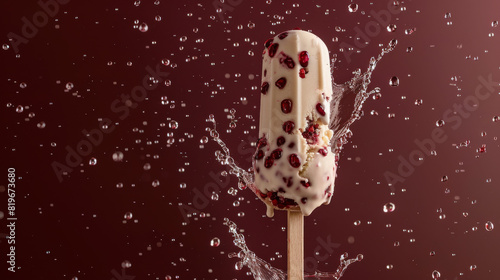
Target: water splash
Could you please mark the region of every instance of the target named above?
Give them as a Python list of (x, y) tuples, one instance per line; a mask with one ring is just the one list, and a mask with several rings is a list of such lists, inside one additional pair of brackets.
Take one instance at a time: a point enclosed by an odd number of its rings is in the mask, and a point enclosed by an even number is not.
[(334, 132), (331, 142), (332, 149), (338, 156), (343, 146), (352, 135), (350, 127), (355, 121), (361, 118), (362, 114), (362, 105), (371, 94), (380, 92), (380, 88), (376, 88), (368, 92), (368, 86), (371, 82), (371, 76), (377, 64), (385, 54), (391, 52), (397, 46), (397, 40), (393, 38), (385, 49), (384, 47), (377, 58), (371, 57), (367, 71), (362, 74), (360, 68), (353, 72), (354, 76), (349, 82), (340, 85), (334, 83), (332, 99), (330, 106), (331, 110), (331, 117), (329, 126)]
[[(236, 224), (227, 218), (224, 218), (224, 225), (228, 226), (229, 230), (233, 237), (233, 241), (234, 245), (241, 249), (238, 253), (230, 253), (228, 257), (232, 258), (236, 257), (240, 259), (235, 266), (236, 270), (241, 270), (245, 265), (249, 268), (255, 280), (285, 280), (287, 275), (284, 271), (273, 267), (270, 264), (256, 256), (256, 254), (249, 249), (246, 244), (244, 235), (239, 233), (238, 234), (238, 229)], [(305, 274), (303, 278), (314, 279), (333, 279), (337, 280), (341, 278), (349, 265), (362, 260), (363, 256), (360, 254), (355, 258), (348, 259), (348, 254), (344, 253), (340, 258), (340, 263), (335, 273), (317, 271), (313, 274)]]

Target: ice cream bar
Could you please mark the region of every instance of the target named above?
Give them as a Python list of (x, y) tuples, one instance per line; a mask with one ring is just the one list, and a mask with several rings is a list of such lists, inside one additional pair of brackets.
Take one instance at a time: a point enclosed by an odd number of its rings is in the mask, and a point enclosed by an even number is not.
[(300, 210), (306, 216), (319, 206), (330, 202), (333, 193), (336, 170), (335, 156), (330, 147), (330, 141), (334, 132), (328, 128), (330, 117), (330, 101), (332, 97), (332, 83), (328, 50), (323, 41), (312, 33), (300, 30), (291, 30), (279, 34), (266, 42), (263, 57), (259, 133), (259, 139), (253, 161), (255, 179), (256, 193), (267, 205), (267, 215), (272, 217), (275, 209), (290, 210)]

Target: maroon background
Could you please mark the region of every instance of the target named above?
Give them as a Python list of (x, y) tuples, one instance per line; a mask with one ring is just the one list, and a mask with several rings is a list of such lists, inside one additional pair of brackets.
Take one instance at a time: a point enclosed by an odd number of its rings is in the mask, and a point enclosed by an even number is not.
[[(265, 207), (247, 190), (233, 196), (226, 191), (238, 184), (234, 177), (219, 193), (219, 199), (198, 210), (211, 215), (201, 219), (197, 213), (186, 223), (177, 205), (194, 203), (193, 197), (225, 169), (215, 161), (214, 152), (218, 147), (212, 140), (200, 149), (200, 138), (208, 136), (206, 118), (214, 113), (218, 128), (236, 160), (245, 168), (250, 166), (251, 143), (257, 136), (262, 42), (280, 32), (297, 27), (314, 32), (325, 41), (332, 53), (339, 54), (333, 77), (337, 83), (346, 82), (355, 68), (367, 69), (369, 58), (395, 37), (399, 42), (397, 49), (382, 59), (373, 76), (371, 87), (381, 87), (382, 98), (365, 102), (363, 118), (352, 126), (354, 134), (341, 156), (333, 201), (306, 218), (305, 260), (314, 260), (319, 238), (337, 243), (325, 261), (314, 262), (320, 271), (334, 271), (341, 253), (364, 254), (364, 260), (351, 266), (342, 279), (431, 279), (432, 270), (440, 271), (443, 279), (498, 279), (500, 214), (498, 210), (499, 186), (499, 123), (491, 119), (500, 114), (498, 88), (455, 130), (449, 122), (442, 127), (448, 140), (436, 146), (437, 156), (428, 156), (403, 183), (388, 186), (383, 172), (397, 173), (400, 155), (405, 158), (417, 148), (413, 140), (429, 138), (442, 114), (474, 93), (480, 75), (499, 82), (499, 27), (491, 27), (491, 21), (500, 20), (500, 4), (494, 1), (402, 1), (405, 11), (391, 17), (391, 23), (398, 25), (394, 33), (387, 32), (384, 26), (359, 53), (350, 54), (350, 62), (340, 50), (342, 42), (353, 45), (357, 26), (363, 30), (374, 20), (369, 11), (381, 12), (393, 1), (360, 2), (357, 13), (348, 12), (349, 1), (294, 1), (299, 7), (288, 1), (226, 1), (229, 8), (219, 18), (212, 1), (144, 1), (137, 7), (130, 1), (70, 1), (25, 44), (20, 45), (17, 59), (13, 48), (1, 51), (0, 107), (1, 119), (0, 209), (5, 215), (0, 221), (0, 233), (5, 236), (7, 219), (7, 167), (14, 167), (18, 178), (16, 190), (16, 250), (18, 273), (7, 273), (5, 240), (0, 241), (1, 279), (117, 279), (113, 271), (121, 273), (121, 265), (126, 259), (133, 265), (124, 272), (138, 279), (207, 279), (251, 279), (246, 270), (237, 272), (227, 254), (236, 251), (222, 219), (227, 216), (244, 231), (250, 249), (277, 268), (286, 268), (286, 215), (280, 211), (273, 220), (265, 217)], [(113, 101), (142, 83), (148, 65), (154, 68), (166, 57), (178, 67), (161, 66), (161, 71), (169, 72), (170, 87), (162, 83), (123, 120), (110, 108)], [(66, 147), (75, 148), (84, 137), (81, 131), (99, 128), (99, 118), (110, 118), (116, 126), (61, 183), (51, 167), (54, 161), (65, 163)], [(24, 16), (30, 20), (41, 9), (35, 1), (1, 1), (1, 43), (7, 43), (9, 31), (20, 35)], [(225, 110), (236, 109), (237, 127), (228, 132), (229, 124)], [(147, 23), (150, 29), (145, 33), (133, 28), (134, 20)], [(389, 201), (397, 206), (393, 213), (383, 213), (382, 206)], [(124, 152), (124, 162), (114, 162), (111, 155), (116, 151)], [(391, 88), (388, 82), (392, 76), (399, 76), (400, 86)], [(220, 247), (210, 247), (210, 240), (215, 237), (222, 239)], [(488, 232), (483, 224), (491, 220), (497, 228)], [(469, 147), (458, 149), (452, 145), (470, 140)], [(169, 129), (170, 119), (179, 122), (179, 129)], [(133, 212), (133, 219), (124, 223), (124, 213)], [(63, 91), (67, 82), (75, 84), (71, 91)], [(161, 96), (166, 96), (171, 104), (161, 105)], [(487, 147), (486, 153), (475, 152), (484, 143)], [(94, 167), (87, 164), (92, 156), (98, 161)], [(416, 33), (405, 35), (406, 28), (416, 28)], [(154, 189), (151, 181), (159, 179), (160, 185)], [(15, 113), (18, 105), (24, 106), (23, 113)], [(46, 123), (44, 130), (36, 127), (41, 121)], [(232, 205), (241, 196), (241, 207)], [(418, 107), (414, 103), (417, 98), (424, 102)], [(438, 209), (447, 217), (440, 220)], [(143, 170), (146, 163), (151, 165), (151, 170)], [(346, 30), (337, 33), (336, 25)], [(440, 182), (445, 174), (450, 180)]]

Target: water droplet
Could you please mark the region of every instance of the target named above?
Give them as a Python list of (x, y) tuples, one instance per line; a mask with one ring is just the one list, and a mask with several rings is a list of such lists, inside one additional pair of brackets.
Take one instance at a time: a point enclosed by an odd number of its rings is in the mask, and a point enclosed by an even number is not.
[(94, 166), (97, 164), (97, 159), (94, 157), (92, 157), (89, 161), (89, 165)]
[(123, 188), (123, 183), (119, 182), (121, 183), (117, 183), (116, 185), (116, 188)]
[(16, 112), (18, 113), (22, 113), (24, 111), (24, 107), (22, 105), (18, 105), (16, 108)]
[(357, 226), (361, 224), (361, 221), (360, 220), (356, 220), (354, 223), (355, 226)]
[(130, 268), (132, 265), (130, 261), (126, 260), (121, 263), (122, 268)]
[(392, 270), (393, 269), (393, 265), (392, 264), (388, 264), (387, 266), (386, 264), (386, 269), (388, 270)]
[(136, 7), (140, 5), (141, 3), (141, 1), (140, 0), (136, 0), (134, 3), (134, 4)]
[(421, 99), (416, 99), (415, 101), (415, 105), (419, 106), (423, 104), (423, 100)]
[(26, 89), (27, 85), (25, 82), (21, 82), (20, 84), (20, 88), (24, 89), (25, 87)]
[(383, 210), (385, 213), (389, 213), (394, 211), (395, 209), (395, 204), (391, 202), (388, 203), (387, 203), (383, 206)]
[(133, 215), (131, 212), (126, 212), (124, 215), (124, 219), (128, 220), (132, 219)]
[(160, 15), (156, 15), (155, 17), (155, 21), (159, 21), (158, 22), (162, 20), (161, 16)]
[(221, 241), (220, 240), (220, 239), (216, 237), (214, 238), (210, 241), (210, 246), (214, 247), (218, 247), (219, 246)]
[(446, 14), (445, 12), (444, 18), (446, 19), (451, 18), (451, 14), (452, 13), (448, 12)]
[(166, 66), (170, 65), (170, 60), (165, 58), (161, 60), (161, 63)]
[(431, 256), (435, 256), (436, 252), (434, 251), (430, 251), (429, 255)]
[(37, 128), (42, 129), (46, 127), (46, 123), (42, 121), (43, 122), (40, 122), (37, 124)]
[(406, 51), (407, 53), (411, 53), (413, 51), (413, 47), (407, 47)]
[(488, 231), (492, 231), (494, 229), (494, 225), (491, 221), (487, 221), (485, 224), (485, 229)]
[(235, 265), (235, 270), (242, 270), (244, 266), (242, 262), (240, 261), (238, 261)]
[(139, 26), (139, 31), (142, 32), (147, 32), (149, 28), (147, 24), (143, 22), (143, 24), (142, 22)]
[(169, 122), (169, 128), (173, 129), (177, 129), (179, 125), (177, 121), (173, 120)]
[(204, 144), (208, 143), (209, 139), (207, 136), (203, 136), (200, 140), (200, 143)]
[(391, 86), (399, 86), (399, 78), (396, 76), (394, 76), (390, 79), (389, 84)]
[(445, 125), (445, 121), (443, 120), (438, 120), (437, 122), (436, 120), (436, 125), (437, 127), (441, 127)]
[(211, 200), (216, 201), (219, 199), (219, 195), (217, 193), (213, 192), (211, 196)]
[(397, 28), (398, 27), (394, 24), (389, 24), (387, 27), (387, 31), (390, 32), (395, 32)]
[(156, 179), (156, 180), (153, 181), (152, 184), (153, 187), (158, 187), (160, 185), (160, 181)]
[(113, 153), (112, 157), (113, 161), (117, 162), (121, 162), (123, 159), (124, 155), (121, 151), (117, 151)]
[(181, 189), (186, 189), (187, 188), (187, 184), (185, 183), (180, 183), (179, 186)]
[(358, 4), (354, 3), (352, 3), (348, 5), (348, 8), (349, 12), (353, 13), (357, 11), (358, 9)]
[(182, 43), (183, 42), (187, 41), (188, 37), (187, 39), (187, 36), (183, 36), (179, 39)]
[(11, 47), (7, 44), (3, 44), (2, 47), (3, 50), (7, 50)]
[(498, 27), (498, 21), (492, 21), (491, 26), (494, 27)]
[(493, 122), (497, 122), (500, 121), (500, 116), (494, 116), (492, 119)]
[(143, 166), (143, 170), (145, 170), (146, 171), (151, 169), (151, 164), (149, 163), (145, 163)]
[(472, 271), (476, 270), (477, 266), (478, 265), (471, 265), (469, 269), (471, 270), (469, 271)]
[(70, 90), (74, 88), (74, 84), (71, 82), (67, 82), (65, 86), (66, 90)]
[(247, 26), (249, 27), (247, 28), (253, 29), (255, 27), (255, 23), (251, 22), (249, 22)]

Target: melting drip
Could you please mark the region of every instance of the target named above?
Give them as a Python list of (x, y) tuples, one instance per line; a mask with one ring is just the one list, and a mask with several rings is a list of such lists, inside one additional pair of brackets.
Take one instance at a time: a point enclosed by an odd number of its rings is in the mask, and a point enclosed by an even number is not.
[[(241, 249), (239, 253), (229, 253), (230, 258), (236, 257), (240, 259), (235, 266), (236, 270), (241, 270), (245, 265), (249, 268), (255, 280), (285, 280), (287, 275), (284, 271), (273, 267), (270, 264), (256, 256), (256, 254), (249, 249), (246, 244), (245, 239), (243, 234), (238, 233), (238, 229), (236, 224), (228, 219), (224, 217), (224, 225), (228, 226), (229, 230), (233, 237), (233, 241), (234, 245)], [(340, 263), (337, 269), (334, 273), (328, 272), (321, 272), (317, 271), (313, 274), (305, 274), (303, 278), (314, 279), (333, 279), (337, 280), (341, 278), (349, 265), (362, 260), (363, 256), (360, 254), (355, 258), (347, 259), (348, 255), (345, 252), (340, 258)]]

